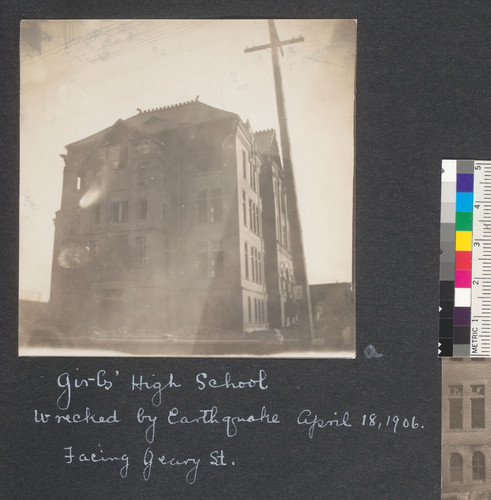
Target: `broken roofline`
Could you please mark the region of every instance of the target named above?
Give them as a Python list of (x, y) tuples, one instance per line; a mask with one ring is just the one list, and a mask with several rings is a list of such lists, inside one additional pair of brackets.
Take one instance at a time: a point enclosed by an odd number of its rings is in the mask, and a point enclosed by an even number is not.
[[(137, 114), (125, 119), (119, 119), (112, 125), (87, 137), (69, 144), (64, 147), (67, 149), (79, 149), (86, 145), (91, 145), (95, 142), (100, 143), (117, 124), (122, 124), (133, 129), (144, 137), (154, 137), (163, 132), (176, 129), (208, 122), (214, 122), (225, 119), (240, 119), (238, 114), (216, 108), (196, 100), (194, 100), (143, 111), (139, 108)], [(144, 130), (143, 126), (153, 119), (157, 123), (161, 120), (161, 126), (156, 130), (150, 133)], [(192, 106), (196, 107), (194, 112), (189, 110)]]
[[(158, 137), (161, 133), (181, 128), (187, 128), (206, 123), (214, 123), (226, 120), (234, 120), (236, 125), (247, 135), (254, 145), (257, 135), (271, 134), (267, 150), (262, 149), (259, 153), (268, 157), (273, 151), (276, 140), (276, 131), (271, 128), (254, 132), (249, 121), (243, 122), (238, 114), (216, 108), (201, 102), (196, 99), (175, 104), (143, 111), (138, 107), (138, 113), (124, 120), (120, 118), (112, 125), (81, 140), (69, 144), (64, 147), (71, 151), (82, 150), (91, 147), (86, 159), (88, 160), (99, 147), (107, 145), (108, 135), (119, 127), (125, 127), (129, 132), (129, 136), (149, 139), (162, 146), (172, 155), (172, 153)], [(197, 116), (166, 116), (167, 112), (174, 112), (193, 105), (197, 107)], [(151, 120), (162, 121), (162, 128), (150, 133), (143, 128)], [(164, 117), (159, 117), (164, 111)], [(165, 118), (170, 119), (166, 124)], [(145, 120), (141, 121), (144, 114)]]

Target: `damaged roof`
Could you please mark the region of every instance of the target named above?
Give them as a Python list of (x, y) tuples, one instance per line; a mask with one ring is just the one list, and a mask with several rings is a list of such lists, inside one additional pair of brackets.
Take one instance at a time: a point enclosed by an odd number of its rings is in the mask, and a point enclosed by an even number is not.
[(134, 131), (137, 131), (144, 135), (157, 135), (166, 131), (185, 126), (195, 126), (204, 123), (227, 119), (240, 119), (237, 114), (219, 109), (208, 105), (201, 102), (196, 99), (173, 105), (141, 111), (137, 114), (127, 119), (123, 120), (119, 119), (115, 124), (83, 139), (72, 143), (66, 146), (68, 148), (90, 145), (101, 142), (106, 136), (116, 125), (124, 124)]

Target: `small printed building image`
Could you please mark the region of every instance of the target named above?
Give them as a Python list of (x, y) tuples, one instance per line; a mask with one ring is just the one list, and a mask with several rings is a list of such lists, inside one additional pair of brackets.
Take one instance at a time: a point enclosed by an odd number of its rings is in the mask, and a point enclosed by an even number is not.
[(442, 360), (442, 500), (478, 500), (491, 499), (491, 402), (490, 398), (491, 364), (489, 359), (477, 358), (454, 358)]
[(203, 339), (218, 338), (221, 332), (253, 333), (263, 331), (263, 338), (281, 338), (275, 328), (293, 327), (297, 321), (295, 290), (295, 272), (292, 261), (285, 181), (275, 131), (271, 130), (254, 133), (249, 123), (244, 123), (238, 115), (209, 106), (197, 100), (144, 111), (66, 147), (61, 208), (56, 212), (50, 307), (53, 315), (66, 323), (71, 339), (121, 337), (126, 338)]

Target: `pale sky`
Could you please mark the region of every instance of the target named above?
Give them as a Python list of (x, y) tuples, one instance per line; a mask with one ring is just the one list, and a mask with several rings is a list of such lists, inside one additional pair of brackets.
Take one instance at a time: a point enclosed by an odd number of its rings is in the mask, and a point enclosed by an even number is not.
[[(137, 110), (160, 107), (198, 98), (201, 102), (236, 113), (256, 131), (268, 128), (278, 129), (270, 50), (243, 53), (244, 48), (269, 42), (267, 21), (207, 20), (181, 21), (106, 20), (102, 21), (23, 21), (21, 29), (20, 184), (20, 295), (49, 300), (55, 212), (60, 209), (64, 146), (136, 114)], [(352, 20), (277, 20), (276, 27), (281, 40), (303, 35), (305, 42), (284, 46), (281, 64), (293, 160), (309, 283), (351, 282), (354, 148), (354, 94), (356, 47), (356, 23)]]

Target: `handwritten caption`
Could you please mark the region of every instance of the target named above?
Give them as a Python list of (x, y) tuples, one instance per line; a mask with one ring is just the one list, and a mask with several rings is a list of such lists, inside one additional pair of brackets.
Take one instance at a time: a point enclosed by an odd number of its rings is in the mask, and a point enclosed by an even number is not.
[[(90, 463), (102, 466), (112, 463), (122, 479), (127, 478), (132, 469), (145, 481), (149, 481), (154, 470), (164, 467), (180, 471), (184, 481), (192, 486), (198, 479), (198, 471), (205, 466), (218, 467), (235, 467), (237, 459), (231, 459), (222, 448), (190, 453), (181, 451), (171, 452), (159, 449), (161, 440), (158, 433), (175, 432), (181, 434), (192, 427), (220, 429), (226, 439), (234, 439), (240, 432), (246, 435), (249, 425), (262, 425), (281, 430), (281, 426), (292, 426), (312, 441), (323, 430), (345, 432), (357, 427), (367, 431), (386, 432), (395, 435), (405, 432), (416, 432), (425, 428), (415, 415), (378, 415), (372, 412), (355, 415), (346, 410), (336, 410), (322, 413), (311, 408), (302, 408), (280, 419), (279, 413), (265, 404), (258, 403), (256, 407), (245, 412), (232, 412), (223, 410), (216, 405), (193, 409), (183, 409), (173, 402), (172, 396), (181, 392), (200, 394), (207, 392), (213, 395), (214, 391), (256, 391), (255, 401), (263, 394), (270, 390), (270, 381), (265, 370), (261, 369), (248, 377), (240, 379), (228, 372), (219, 376), (201, 372), (190, 378), (180, 379), (172, 373), (161, 375), (130, 374), (126, 377), (118, 371), (111, 372), (102, 369), (93, 374), (82, 376), (77, 369), (59, 374), (55, 381), (58, 391), (55, 410), (48, 413), (45, 409), (33, 408), (33, 420), (36, 425), (87, 425), (96, 427), (134, 425), (140, 430), (144, 451), (137, 457), (126, 451), (119, 453), (108, 452), (100, 443), (89, 450), (83, 449), (69, 442), (60, 450), (63, 462), (67, 466)], [(147, 405), (138, 404), (130, 418), (117, 408), (99, 411), (82, 403), (83, 409), (75, 409), (84, 401), (84, 394), (86, 390), (96, 391), (99, 401), (105, 394), (128, 393), (130, 399), (142, 393), (146, 399)]]

